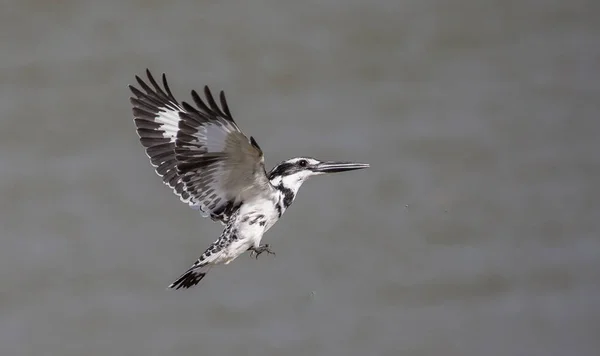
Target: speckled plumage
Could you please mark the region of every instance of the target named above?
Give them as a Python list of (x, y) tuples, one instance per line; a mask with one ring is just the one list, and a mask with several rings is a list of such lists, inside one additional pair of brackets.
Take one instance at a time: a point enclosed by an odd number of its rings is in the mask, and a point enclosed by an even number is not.
[(136, 75), (137, 82), (141, 90), (131, 85), (134, 121), (141, 142), (156, 172), (181, 200), (204, 215), (224, 224), (225, 228), (219, 238), (210, 245), (195, 263), (169, 287), (174, 289), (187, 288), (197, 285), (213, 265), (228, 264), (246, 251), (252, 251), (258, 255), (263, 252), (272, 253), (267, 245), (261, 245), (262, 235), (276, 223), (294, 200), (301, 185), (309, 176), (366, 168), (366, 164), (339, 162), (323, 162), (307, 157), (294, 158), (280, 163), (267, 174), (265, 170), (263, 153), (255, 139), (244, 135), (233, 119), (223, 92), (219, 96), (220, 106), (214, 99), (208, 87), (204, 88), (205, 102), (195, 91), (191, 92), (195, 107), (185, 102), (179, 103), (171, 92), (164, 73), (162, 77), (162, 87), (156, 82), (150, 72), (146, 71), (149, 84)]

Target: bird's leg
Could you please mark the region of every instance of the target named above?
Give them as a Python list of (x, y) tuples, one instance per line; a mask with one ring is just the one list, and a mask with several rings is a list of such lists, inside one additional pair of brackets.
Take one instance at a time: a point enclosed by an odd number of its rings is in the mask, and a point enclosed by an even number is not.
[(253, 254), (255, 254), (255, 258), (258, 259), (258, 257), (261, 253), (266, 252), (275, 256), (275, 253), (269, 249), (269, 244), (264, 244), (257, 247), (251, 247), (247, 249), (251, 251), (250, 254), (251, 258)]

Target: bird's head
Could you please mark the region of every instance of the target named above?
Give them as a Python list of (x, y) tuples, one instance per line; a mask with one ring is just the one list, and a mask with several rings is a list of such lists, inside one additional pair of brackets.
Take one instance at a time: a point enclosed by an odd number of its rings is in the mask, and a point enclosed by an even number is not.
[(273, 185), (282, 185), (296, 192), (305, 180), (309, 177), (316, 175), (341, 172), (354, 170), (368, 168), (369, 164), (349, 162), (320, 161), (316, 159), (308, 157), (298, 157), (284, 161), (272, 169), (268, 176)]

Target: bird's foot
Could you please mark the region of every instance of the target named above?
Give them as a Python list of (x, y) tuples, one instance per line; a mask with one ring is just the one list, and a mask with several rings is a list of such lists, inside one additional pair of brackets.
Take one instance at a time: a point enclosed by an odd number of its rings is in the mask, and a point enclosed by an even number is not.
[(265, 244), (257, 247), (252, 247), (248, 249), (251, 251), (250, 254), (251, 258), (254, 253), (256, 259), (258, 259), (258, 256), (264, 252), (266, 252), (275, 256), (275, 253), (269, 249), (269, 244)]

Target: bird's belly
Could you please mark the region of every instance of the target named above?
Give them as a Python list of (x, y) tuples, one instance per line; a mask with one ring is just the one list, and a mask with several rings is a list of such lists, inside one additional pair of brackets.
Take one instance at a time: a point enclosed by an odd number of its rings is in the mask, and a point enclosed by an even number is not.
[(256, 200), (245, 204), (241, 207), (238, 220), (241, 227), (248, 230), (259, 229), (263, 232), (272, 227), (278, 218), (278, 211), (274, 202), (268, 199), (258, 199)]
[(247, 239), (242, 240), (237, 240), (233, 242), (227, 247), (226, 247), (215, 261), (216, 264), (228, 264), (247, 251), (249, 247), (253, 246), (253, 241)]
[(264, 232), (274, 225), (278, 218), (278, 213), (275, 206), (271, 200), (265, 199), (258, 199), (244, 204), (243, 204), (231, 229), (230, 242), (227, 247), (225, 247), (214, 261), (215, 264), (228, 264), (245, 252), (250, 248), (259, 247)]

